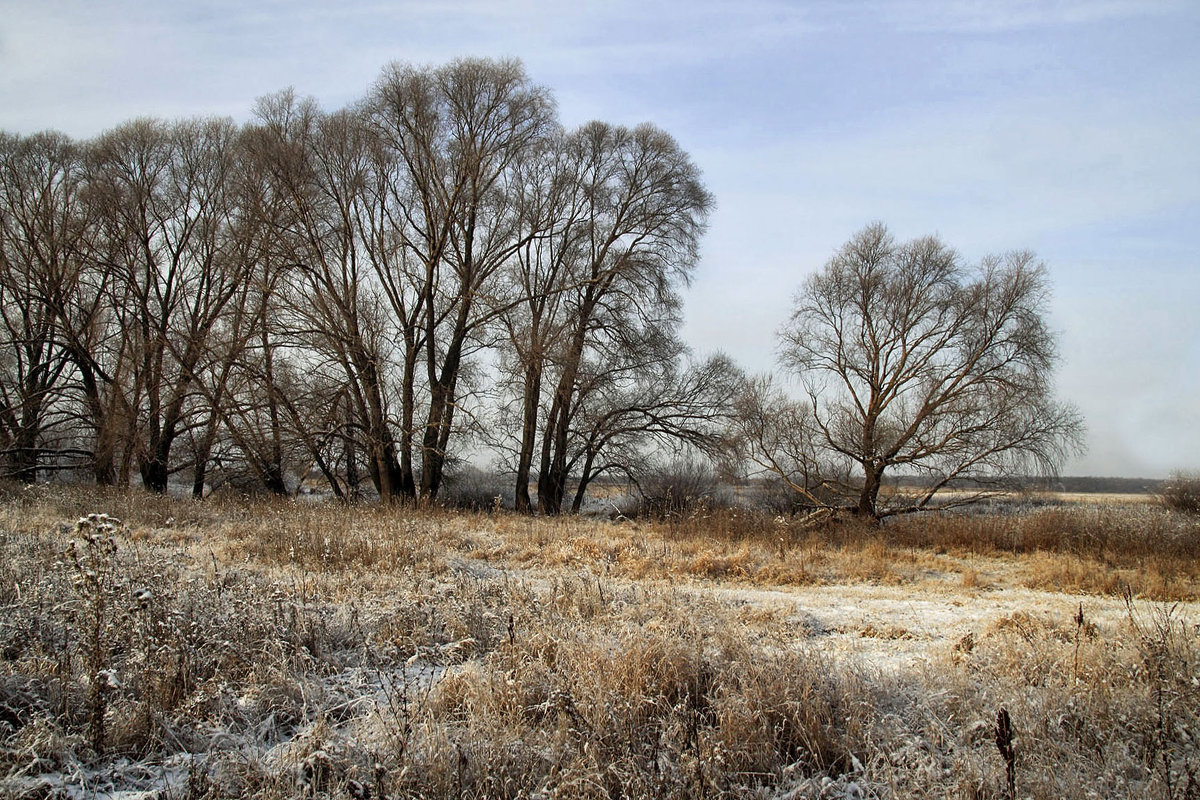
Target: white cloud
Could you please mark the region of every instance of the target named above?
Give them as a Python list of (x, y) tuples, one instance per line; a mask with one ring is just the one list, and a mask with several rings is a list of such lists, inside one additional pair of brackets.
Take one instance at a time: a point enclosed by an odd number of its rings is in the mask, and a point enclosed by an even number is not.
[(847, 233), (873, 219), (883, 219), (910, 236), (937, 230), (968, 248), (983, 251), (1029, 246), (1053, 232), (1158, 214), (1200, 204), (1200, 186), (1193, 177), (1200, 172), (1200, 115), (1146, 117), (1114, 107), (1103, 112), (1038, 102), (980, 113), (972, 109), (928, 109), (845, 138), (805, 135), (758, 149), (701, 150), (698, 154), (726, 214), (726, 185), (754, 193), (773, 214), (784, 199), (800, 224)]

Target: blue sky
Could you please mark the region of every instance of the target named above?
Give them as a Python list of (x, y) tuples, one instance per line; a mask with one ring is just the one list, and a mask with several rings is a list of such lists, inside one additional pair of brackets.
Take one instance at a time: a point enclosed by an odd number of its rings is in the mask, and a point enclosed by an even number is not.
[(51, 127), (84, 138), (135, 116), (227, 115), (244, 121), (257, 97), (289, 86), (333, 109), (360, 98), (390, 60), (435, 64), (463, 55), (521, 58), (533, 80), (553, 90), (563, 123), (651, 121), (672, 133), (698, 162), (717, 201), (696, 279), (687, 296), (685, 335), (698, 353), (723, 349), (753, 371), (773, 368), (774, 332), (786, 317), (793, 292), (848, 237), (870, 221), (883, 220), (901, 239), (936, 232), (971, 261), (991, 252), (1031, 248), (1048, 264), (1054, 287), (1050, 321), (1060, 334), (1059, 394), (1079, 407), (1089, 423), (1089, 453), (1063, 466), (1066, 474), (1161, 476), (1174, 469), (1200, 467), (1200, 6), (1190, 0), (906, 2), (625, 2), (309, 2), (107, 2), (103, 0), (0, 0), (0, 129), (25, 133)]

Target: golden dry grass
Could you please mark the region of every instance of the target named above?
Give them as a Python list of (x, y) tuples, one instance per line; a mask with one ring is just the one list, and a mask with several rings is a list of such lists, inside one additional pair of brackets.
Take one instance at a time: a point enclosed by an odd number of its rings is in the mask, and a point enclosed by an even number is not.
[[(614, 797), (1003, 797), (1003, 765), (992, 739), (996, 713), (1005, 706), (1018, 730), (1020, 797), (1190, 797), (1200, 768), (1200, 640), (1190, 610), (1129, 598), (1127, 612), (1083, 619), (1018, 605), (987, 621), (969, 617), (981, 597), (1024, 597), (1024, 584), (1105, 591), (1184, 596), (1195, 584), (1195, 563), (1184, 555), (1194, 522), (1176, 517), (1033, 515), (1026, 519), (915, 518), (878, 529), (843, 522), (812, 530), (793, 520), (729, 513), (658, 523), (541, 519), (267, 501), (197, 503), (123, 492), (7, 487), (0, 511), (0, 656), (0, 791), (14, 797), (101, 796), (105, 786), (161, 792), (162, 797)], [(851, 597), (853, 587), (870, 587), (902, 605), (940, 596), (966, 634), (900, 669), (835, 653), (840, 636), (872, 643), (874, 654), (925, 647), (920, 618), (846, 617), (838, 624), (810, 622), (792, 596)], [(76, 523), (90, 513), (108, 513), (122, 522)]]

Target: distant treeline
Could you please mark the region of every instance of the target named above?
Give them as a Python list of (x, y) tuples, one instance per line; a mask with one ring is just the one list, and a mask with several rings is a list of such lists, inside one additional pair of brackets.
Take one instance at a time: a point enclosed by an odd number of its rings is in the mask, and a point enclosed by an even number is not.
[(1161, 479), (1106, 477), (1064, 477), (1052, 480), (1052, 485), (1060, 491), (1075, 492), (1114, 493), (1125, 493), (1129, 494), (1144, 493), (1152, 494), (1160, 492), (1165, 482)]
[[(1014, 484), (1037, 490), (1084, 493), (1145, 494), (1157, 494), (1161, 491), (1165, 481), (1161, 479), (1141, 478), (1080, 476), (1054, 477), (1027, 477), (1012, 478)], [(897, 476), (892, 485), (900, 487), (921, 487), (925, 485), (921, 478), (909, 476)], [(978, 484), (969, 480), (953, 481), (949, 488), (967, 489), (978, 488)]]

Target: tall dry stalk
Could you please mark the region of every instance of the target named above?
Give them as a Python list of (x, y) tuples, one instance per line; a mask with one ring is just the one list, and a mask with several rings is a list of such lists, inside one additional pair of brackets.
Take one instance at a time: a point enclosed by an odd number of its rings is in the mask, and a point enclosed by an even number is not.
[(1006, 771), (1006, 790), (1009, 800), (1016, 800), (1016, 758), (1015, 737), (1009, 713), (1006, 708), (1001, 707), (997, 714), (997, 722), (995, 730), (995, 741), (998, 749), (1005, 763)]
[(86, 636), (84, 658), (88, 691), (86, 703), (90, 743), (95, 753), (103, 753), (105, 745), (106, 719), (109, 692), (118, 687), (116, 675), (109, 665), (109, 594), (115, 581), (117, 546), (115, 535), (122, 521), (103, 514), (90, 514), (76, 521), (75, 538), (68, 545), (67, 557), (74, 571), (73, 585), (78, 598), (81, 602)]

